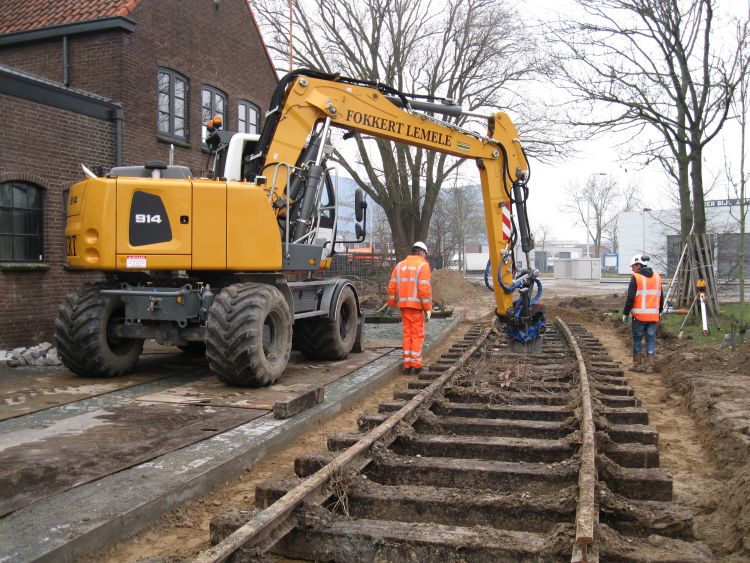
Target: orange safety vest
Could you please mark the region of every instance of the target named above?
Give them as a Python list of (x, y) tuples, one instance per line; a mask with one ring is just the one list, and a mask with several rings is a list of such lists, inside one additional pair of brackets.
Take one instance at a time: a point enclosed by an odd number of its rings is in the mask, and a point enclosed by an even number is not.
[(388, 307), (411, 308), (427, 311), (432, 311), (432, 295), (430, 282), (431, 278), (429, 263), (422, 256), (410, 255), (394, 267), (388, 286), (388, 296), (387, 303)]
[(637, 287), (636, 295), (631, 312), (634, 318), (642, 322), (657, 322), (659, 319), (659, 311), (660, 299), (662, 291), (662, 284), (660, 276), (655, 271), (651, 277), (647, 277), (637, 273), (632, 274), (635, 276)]

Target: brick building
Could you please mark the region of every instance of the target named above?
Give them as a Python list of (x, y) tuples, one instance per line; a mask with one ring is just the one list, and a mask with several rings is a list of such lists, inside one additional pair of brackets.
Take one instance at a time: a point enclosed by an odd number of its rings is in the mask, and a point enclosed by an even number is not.
[(64, 214), (65, 189), (82, 178), (81, 163), (93, 170), (168, 158), (173, 145), (174, 163), (187, 165), (197, 174), (206, 168), (207, 153), (202, 142), (202, 125), (207, 117), (222, 114), (227, 129), (256, 132), (278, 81), (247, 0), (5, 0), (0, 3), (0, 121), (7, 127), (0, 139), (0, 301), (0, 349), (29, 345), (52, 337), (57, 308), (68, 291), (86, 281), (96, 279), (96, 275), (65, 269)]

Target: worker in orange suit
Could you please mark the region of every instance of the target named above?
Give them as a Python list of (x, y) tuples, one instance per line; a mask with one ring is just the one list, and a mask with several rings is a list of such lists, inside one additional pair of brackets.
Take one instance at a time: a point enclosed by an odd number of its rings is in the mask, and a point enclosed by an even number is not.
[[(648, 266), (650, 258), (644, 255), (634, 255), (631, 261), (632, 275), (623, 312), (623, 322), (627, 324), (628, 315), (632, 314), (632, 332), (633, 364), (630, 370), (636, 372), (643, 372), (650, 373), (654, 371), (654, 363), (656, 351), (656, 337), (657, 327), (663, 307), (664, 302), (661, 277)], [(642, 352), (642, 340), (645, 334), (646, 351), (645, 358)]]
[(426, 259), (427, 255), (427, 248), (424, 242), (414, 242), (410, 255), (394, 267), (388, 286), (388, 314), (392, 314), (394, 309), (397, 305), (401, 312), (403, 329), (403, 366), (405, 374), (419, 374), (422, 370), (423, 365), (422, 350), (425, 333), (425, 322), (430, 320), (432, 309), (432, 298), (430, 266)]

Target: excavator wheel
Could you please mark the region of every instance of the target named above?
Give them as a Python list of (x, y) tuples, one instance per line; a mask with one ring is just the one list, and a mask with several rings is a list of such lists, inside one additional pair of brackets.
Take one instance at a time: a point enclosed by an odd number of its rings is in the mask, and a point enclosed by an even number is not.
[(125, 306), (118, 297), (101, 295), (102, 286), (84, 285), (69, 293), (64, 299), (55, 322), (55, 338), (59, 356), (63, 364), (74, 373), (88, 377), (114, 377), (130, 372), (135, 365), (142, 351), (143, 339), (119, 339), (108, 336), (108, 327), (122, 319)]
[(357, 334), (358, 314), (357, 302), (353, 289), (349, 286), (345, 286), (338, 301), (335, 320), (324, 318), (316, 318), (297, 321), (294, 327), (294, 340), (295, 348), (307, 358), (317, 360), (340, 360), (346, 358), (353, 348)]
[(292, 317), (283, 294), (275, 286), (252, 283), (237, 283), (223, 289), (214, 301), (208, 316), (206, 338), (206, 353), (211, 371), (223, 382), (232, 385), (258, 387), (272, 384), (283, 374), (289, 360), (292, 342)]

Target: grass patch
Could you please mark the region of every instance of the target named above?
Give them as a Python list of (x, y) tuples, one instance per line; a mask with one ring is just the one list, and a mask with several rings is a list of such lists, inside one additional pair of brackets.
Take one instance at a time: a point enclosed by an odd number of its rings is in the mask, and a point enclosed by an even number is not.
[[(721, 327), (720, 332), (717, 328), (711, 313), (707, 311), (710, 333), (707, 337), (703, 335), (701, 315), (690, 315), (683, 329), (684, 337), (688, 338), (690, 343), (694, 345), (708, 345), (720, 343), (727, 334), (731, 334), (732, 323), (739, 323), (740, 303), (721, 303), (718, 316)], [(674, 335), (678, 335), (682, 324), (685, 320), (685, 315), (667, 314), (662, 317), (661, 324), (663, 328)], [(745, 303), (744, 313), (746, 324), (750, 319), (750, 304)]]

